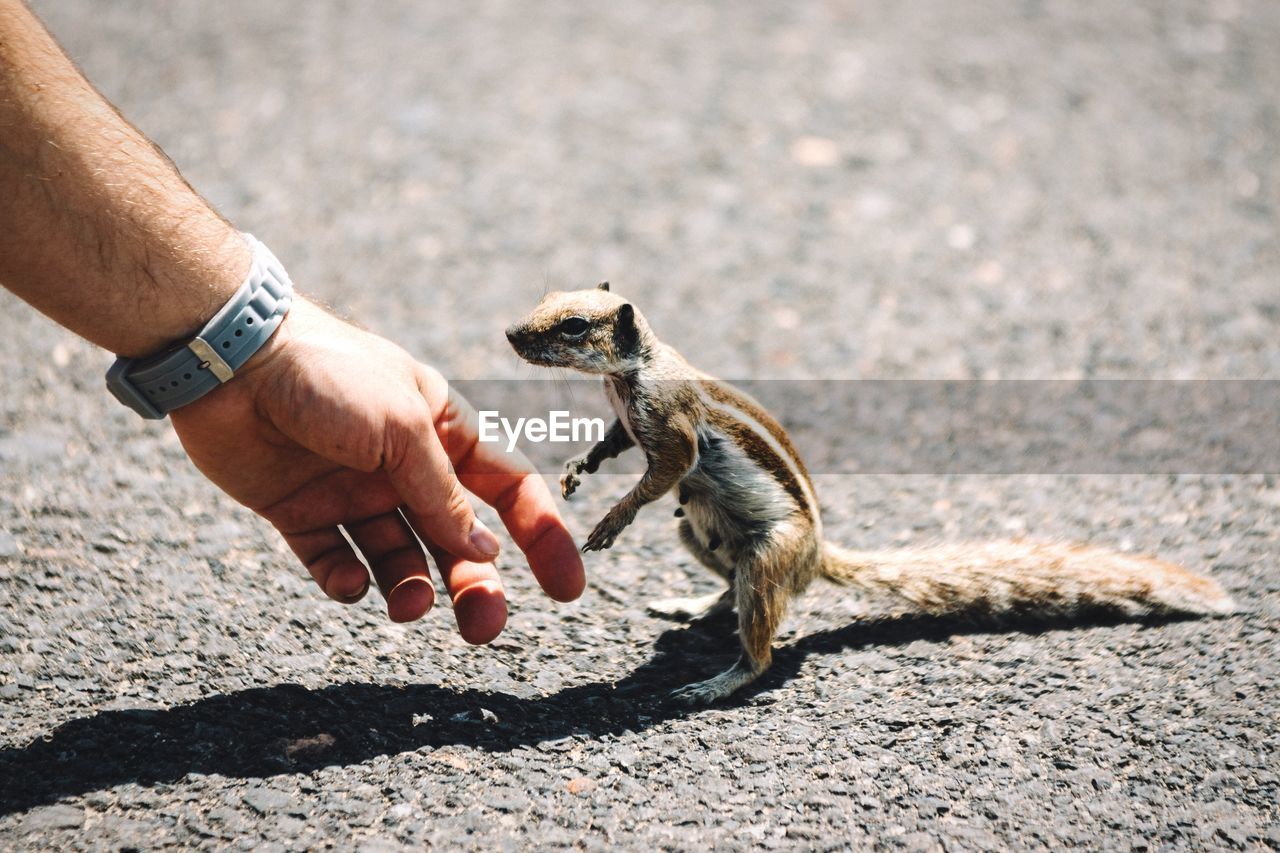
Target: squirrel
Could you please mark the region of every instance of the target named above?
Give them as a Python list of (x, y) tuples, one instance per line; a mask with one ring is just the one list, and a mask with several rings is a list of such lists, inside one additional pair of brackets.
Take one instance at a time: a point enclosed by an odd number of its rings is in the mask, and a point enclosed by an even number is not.
[(687, 620), (737, 608), (741, 655), (733, 666), (718, 676), (674, 690), (673, 698), (690, 705), (711, 704), (757, 679), (770, 666), (772, 642), (790, 600), (819, 577), (922, 615), (992, 617), (1015, 614), (1066, 618), (1087, 610), (1110, 611), (1128, 618), (1168, 614), (1205, 615), (1231, 613), (1235, 604), (1215, 581), (1164, 561), (1082, 545), (1012, 541), (868, 551), (853, 551), (824, 540), (818, 501), (808, 473), (783, 427), (749, 395), (690, 366), (675, 349), (659, 341), (640, 312), (604, 282), (592, 289), (547, 293), (530, 314), (507, 329), (505, 334), (518, 355), (527, 362), (600, 375), (616, 418), (595, 447), (565, 463), (560, 485), (566, 501), (601, 463), (639, 445), (648, 466), (642, 477), (593, 529), (582, 548), (585, 553), (609, 548), (642, 507), (675, 490), (678, 496), (678, 537), (696, 560), (728, 582), (726, 590), (700, 598), (663, 600), (649, 606), (657, 614)]

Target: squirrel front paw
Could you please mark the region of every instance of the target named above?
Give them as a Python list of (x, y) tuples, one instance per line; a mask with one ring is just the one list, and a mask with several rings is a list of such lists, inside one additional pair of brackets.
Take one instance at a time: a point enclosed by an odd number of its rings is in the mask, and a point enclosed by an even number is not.
[(621, 531), (630, 524), (634, 517), (634, 513), (615, 506), (596, 526), (581, 549), (584, 552), (603, 550), (610, 548)]
[(575, 491), (581, 482), (579, 475), (585, 468), (585, 462), (579, 458), (574, 458), (565, 463), (564, 472), (560, 480), (561, 491), (563, 499), (568, 500)]

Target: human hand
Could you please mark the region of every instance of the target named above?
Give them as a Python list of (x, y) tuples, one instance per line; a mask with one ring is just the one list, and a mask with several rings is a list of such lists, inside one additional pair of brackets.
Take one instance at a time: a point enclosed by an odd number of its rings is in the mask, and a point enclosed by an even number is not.
[(443, 377), (386, 340), (351, 326), (298, 297), (289, 315), (271, 339), (228, 384), (170, 415), (178, 436), (197, 467), (228, 494), (272, 522), (327, 595), (348, 604), (361, 599), (369, 587), (369, 574), (337, 527), (345, 529), (368, 562), (394, 622), (414, 621), (435, 603), (427, 562), (414, 534), (426, 545), (452, 600), (460, 634), (470, 643), (487, 643), (501, 632), (507, 617), (505, 594), (494, 564), (499, 543), (475, 516), (463, 486), (495, 508), (547, 595), (562, 602), (578, 598), (585, 585), (583, 563), (543, 480), (522, 456), (501, 454), (478, 442), (475, 413), (463, 399), (451, 394)]

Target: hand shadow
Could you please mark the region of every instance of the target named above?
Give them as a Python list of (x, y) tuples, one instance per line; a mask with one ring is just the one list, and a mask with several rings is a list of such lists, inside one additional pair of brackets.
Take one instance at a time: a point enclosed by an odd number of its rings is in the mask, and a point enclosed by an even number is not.
[[(289, 683), (219, 695), (166, 709), (106, 711), (65, 723), (47, 736), (26, 745), (0, 749), (0, 815), (23, 811), (64, 798), (135, 782), (142, 785), (177, 781), (190, 772), (247, 779), (306, 772), (325, 766), (357, 764), (379, 756), (456, 743), (496, 753), (573, 736), (584, 738), (642, 730), (671, 718), (699, 713), (667, 699), (671, 689), (719, 673), (737, 658), (736, 616), (724, 614), (661, 633), (650, 659), (619, 681), (575, 685), (548, 696), (525, 698), (503, 693), (429, 685), (394, 686), (362, 683), (338, 684), (316, 690)], [(918, 639), (942, 639), (955, 634), (992, 630), (991, 626), (921, 617), (899, 617), (819, 631), (777, 650), (770, 672), (720, 706), (745, 703), (792, 678), (809, 655), (836, 653), (849, 648), (904, 645)], [(1125, 620), (1103, 617), (1091, 621), (1003, 623), (997, 630), (1041, 631), (1051, 627), (1111, 624)]]

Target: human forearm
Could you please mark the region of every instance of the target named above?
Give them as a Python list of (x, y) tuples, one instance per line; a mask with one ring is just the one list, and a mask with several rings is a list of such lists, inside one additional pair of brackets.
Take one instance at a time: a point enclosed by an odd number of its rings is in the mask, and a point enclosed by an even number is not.
[(53, 319), (109, 350), (127, 356), (144, 355), (198, 330), (237, 289), (250, 265), (250, 253), (236, 232), (185, 182), (168, 158), (127, 122), (87, 82), (35, 18), (18, 0), (0, 0), (0, 283)]

